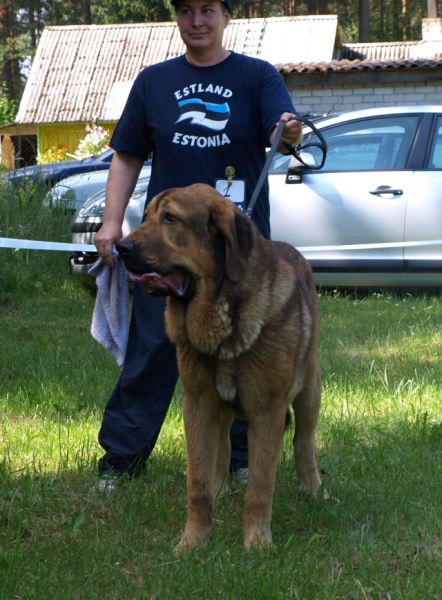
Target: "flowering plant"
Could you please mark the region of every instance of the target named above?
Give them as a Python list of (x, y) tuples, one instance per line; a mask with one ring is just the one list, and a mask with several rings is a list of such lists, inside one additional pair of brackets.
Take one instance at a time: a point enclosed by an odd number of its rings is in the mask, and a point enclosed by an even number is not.
[(53, 145), (44, 152), (39, 154), (37, 162), (40, 164), (45, 164), (55, 162), (65, 161), (70, 160), (67, 155), (68, 147), (64, 145), (60, 146)]
[(75, 158), (79, 159), (99, 155), (109, 148), (109, 132), (100, 126), (93, 124), (92, 127), (86, 124), (85, 130), (87, 133), (84, 139), (79, 142), (77, 150), (75, 152)]

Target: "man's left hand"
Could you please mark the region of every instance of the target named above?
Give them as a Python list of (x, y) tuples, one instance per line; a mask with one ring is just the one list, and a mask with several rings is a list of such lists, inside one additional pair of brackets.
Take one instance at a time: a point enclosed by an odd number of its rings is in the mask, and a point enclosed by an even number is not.
[[(280, 122), (285, 123), (284, 129), (281, 136), (277, 151), (286, 154), (287, 150), (284, 144), (295, 145), (299, 145), (302, 140), (302, 123), (296, 119), (296, 115), (293, 113), (283, 113), (280, 118)], [(270, 141), (272, 142), (279, 124), (278, 122), (270, 137)]]

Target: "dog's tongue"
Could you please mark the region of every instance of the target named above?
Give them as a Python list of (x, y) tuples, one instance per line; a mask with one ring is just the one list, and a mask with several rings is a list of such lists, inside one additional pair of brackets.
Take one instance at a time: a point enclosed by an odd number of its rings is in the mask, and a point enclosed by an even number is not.
[(158, 279), (161, 277), (157, 272), (139, 274), (131, 272), (130, 274), (130, 278), (135, 281), (139, 283), (147, 283), (151, 281), (153, 279)]
[(155, 272), (139, 274), (135, 273), (130, 273), (131, 279), (139, 283), (143, 284), (148, 292), (154, 295), (168, 295), (173, 294), (183, 298), (186, 291), (188, 284), (187, 280), (180, 271), (174, 273), (169, 275), (161, 275)]

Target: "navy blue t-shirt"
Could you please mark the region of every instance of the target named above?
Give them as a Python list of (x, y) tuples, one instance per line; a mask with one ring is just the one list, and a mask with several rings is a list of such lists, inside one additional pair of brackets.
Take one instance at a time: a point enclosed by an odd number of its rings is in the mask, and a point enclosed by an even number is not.
[[(235, 168), (235, 179), (246, 180), (246, 201), (250, 199), (265, 162), (265, 149), (269, 144), (269, 136), (283, 112), (296, 112), (282, 78), (273, 66), (265, 61), (231, 52), (228, 58), (214, 66), (200, 67), (191, 64), (182, 56), (143, 69), (135, 81), (124, 110), (109, 144), (117, 151), (124, 152), (144, 160), (153, 152), (152, 172), (147, 195), (148, 201), (165, 189), (190, 185), (194, 183), (205, 183), (214, 186), (217, 179), (224, 179), (226, 166)], [(270, 237), (268, 185), (264, 185), (254, 209), (253, 219), (266, 237)]]

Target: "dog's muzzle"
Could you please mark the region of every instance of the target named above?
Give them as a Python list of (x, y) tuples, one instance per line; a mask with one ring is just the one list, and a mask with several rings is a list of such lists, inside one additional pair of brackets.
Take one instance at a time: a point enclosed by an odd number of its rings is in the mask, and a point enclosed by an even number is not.
[(173, 295), (181, 298), (190, 299), (193, 295), (193, 279), (189, 272), (184, 269), (177, 267), (172, 269), (167, 273), (159, 271), (158, 266), (154, 266), (144, 263), (137, 249), (137, 245), (131, 240), (126, 238), (116, 243), (116, 248), (128, 271), (132, 280), (143, 285), (144, 290), (152, 296), (168, 296)]

